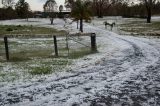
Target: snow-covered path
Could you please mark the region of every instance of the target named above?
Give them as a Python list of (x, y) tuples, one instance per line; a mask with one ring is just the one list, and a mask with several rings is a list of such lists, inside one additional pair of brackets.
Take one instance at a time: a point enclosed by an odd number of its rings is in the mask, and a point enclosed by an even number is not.
[[(61, 75), (59, 74), (55, 76), (54, 75), (44, 79), (38, 81), (18, 83), (14, 84), (2, 85), (0, 87), (0, 105), (27, 106), (84, 106), (160, 106), (160, 49), (159, 42), (153, 39), (138, 38), (129, 36), (120, 36), (114, 33), (107, 31), (102, 28), (97, 26), (92, 26), (85, 23), (85, 31), (92, 31), (96, 32), (97, 36), (97, 41), (100, 46), (99, 53), (89, 56), (82, 60), (76, 61), (75, 66), (71, 72), (66, 72)], [(81, 63), (81, 65), (78, 64)]]

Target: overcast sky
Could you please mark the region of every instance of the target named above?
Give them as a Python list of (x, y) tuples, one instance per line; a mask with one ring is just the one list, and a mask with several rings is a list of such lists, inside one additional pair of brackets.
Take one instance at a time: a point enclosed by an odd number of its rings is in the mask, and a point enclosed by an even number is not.
[[(26, 2), (28, 2), (30, 6), (31, 10), (36, 11), (43, 11), (43, 6), (47, 0), (26, 0)], [(66, 0), (55, 0), (58, 6), (60, 5), (64, 5), (64, 1)], [(0, 8), (2, 5), (3, 4), (0, 4)], [(134, 2), (138, 0), (133, 0)], [(15, 0), (16, 3), (18, 0)], [(0, 1), (1, 1), (2, 0), (0, 0)]]
[[(28, 2), (30, 6), (31, 10), (36, 11), (43, 11), (43, 6), (47, 0), (26, 0), (26, 2)], [(60, 5), (64, 5), (64, 1), (66, 0), (55, 0), (58, 6)], [(0, 7), (2, 7), (1, 0), (0, 1)], [(15, 0), (15, 4), (17, 1), (19, 0)]]
[[(26, 2), (28, 2), (30, 6), (31, 10), (35, 11), (36, 10), (44, 11), (43, 10), (43, 6), (47, 0), (26, 0)], [(64, 1), (66, 0), (55, 0), (58, 5), (58, 6), (62, 4), (63, 5), (64, 5)]]

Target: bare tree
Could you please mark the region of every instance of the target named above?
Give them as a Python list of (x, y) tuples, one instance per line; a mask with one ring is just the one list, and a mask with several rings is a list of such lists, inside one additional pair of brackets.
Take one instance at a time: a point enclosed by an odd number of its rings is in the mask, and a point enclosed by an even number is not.
[(72, 9), (72, 8), (74, 4), (75, 0), (65, 0), (65, 6), (67, 10)]
[(54, 12), (57, 12), (57, 7), (58, 9), (57, 2), (56, 4), (55, 0), (47, 0), (46, 3), (45, 2), (43, 9), (44, 7), (44, 12), (48, 13), (48, 14), (50, 18), (51, 24), (53, 24), (53, 21), (56, 16), (56, 13)]
[(29, 9), (29, 4), (24, 0), (19, 0), (15, 6), (15, 9), (19, 18), (26, 18), (28, 22), (28, 16), (30, 8)]
[(97, 18), (102, 18), (103, 16), (103, 11), (104, 9), (108, 9), (111, 5), (115, 3), (115, 0), (93, 0), (93, 6), (96, 11), (97, 16), (99, 17)]
[(92, 15), (90, 8), (90, 4), (89, 0), (88, 1), (86, 0), (87, 1), (83, 0), (85, 1), (80, 0), (76, 0), (74, 3), (73, 7), (72, 8), (71, 15), (74, 19), (75, 20), (78, 22), (79, 19), (80, 21), (80, 31), (83, 32), (83, 20), (87, 20), (85, 21), (91, 20), (91, 13)]
[(60, 18), (64, 18), (64, 15), (62, 11), (63, 11), (63, 5), (61, 5), (59, 6), (59, 10), (58, 17)]
[(63, 5), (60, 5), (59, 7), (59, 11), (62, 12), (63, 10)]
[[(160, 0), (138, 0), (145, 5), (147, 14), (147, 23), (151, 23), (151, 19), (153, 6), (156, 2), (160, 1)], [(133, 1), (134, 3), (134, 0), (130, 0), (128, 1)]]
[(3, 3), (4, 7), (13, 7), (14, 3), (14, 0), (2, 0), (2, 5)]
[(152, 10), (153, 4), (158, 0), (142, 0), (142, 2), (144, 2), (146, 7), (147, 13), (147, 23), (151, 23)]

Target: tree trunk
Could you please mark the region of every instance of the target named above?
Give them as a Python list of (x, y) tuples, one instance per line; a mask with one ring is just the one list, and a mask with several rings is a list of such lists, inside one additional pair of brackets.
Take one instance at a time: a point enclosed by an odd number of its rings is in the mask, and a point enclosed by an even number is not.
[(100, 9), (96, 8), (96, 14), (98, 18), (99, 16), (99, 10)]
[(149, 9), (151, 8), (147, 9), (147, 23), (151, 23), (151, 9)]
[(28, 19), (29, 17), (27, 12), (27, 16), (26, 17), (28, 23), (29, 20)]
[(79, 20), (77, 20), (77, 30), (79, 27), (78, 28), (79, 23)]
[(80, 19), (80, 31), (83, 32), (83, 19)]
[(103, 18), (102, 11), (102, 9), (100, 9), (99, 18)]
[(102, 10), (103, 10), (101, 6), (99, 6), (98, 18), (103, 18)]

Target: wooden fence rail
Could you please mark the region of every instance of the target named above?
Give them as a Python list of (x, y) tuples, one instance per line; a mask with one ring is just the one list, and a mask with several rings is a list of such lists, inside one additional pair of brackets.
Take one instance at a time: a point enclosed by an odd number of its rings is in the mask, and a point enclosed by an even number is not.
[(56, 36), (52, 37), (54, 38), (54, 44), (55, 52), (55, 56), (58, 56), (58, 52), (57, 41)]
[(91, 48), (92, 52), (93, 52), (97, 51), (96, 40), (96, 35), (97, 34), (93, 33), (91, 35)]
[(7, 62), (9, 59), (9, 53), (8, 42), (8, 38), (6, 37), (4, 37), (5, 50), (6, 58)]

